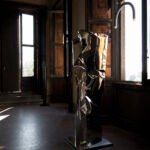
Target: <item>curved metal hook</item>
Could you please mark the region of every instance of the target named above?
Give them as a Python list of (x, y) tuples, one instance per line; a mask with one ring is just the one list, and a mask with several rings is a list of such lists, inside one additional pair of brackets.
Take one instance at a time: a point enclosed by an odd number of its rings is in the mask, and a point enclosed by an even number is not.
[(114, 28), (117, 29), (118, 27), (118, 17), (123, 7), (123, 6), (127, 5), (131, 6), (133, 14), (133, 19), (135, 19), (135, 8), (133, 4), (129, 2), (125, 2), (121, 4), (116, 14), (115, 19), (115, 24)]

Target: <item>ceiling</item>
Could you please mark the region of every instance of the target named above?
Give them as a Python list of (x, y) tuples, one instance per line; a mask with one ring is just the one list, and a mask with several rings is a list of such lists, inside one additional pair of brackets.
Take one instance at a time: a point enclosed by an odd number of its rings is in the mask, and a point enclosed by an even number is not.
[(4, 1), (16, 2), (28, 4), (42, 5), (47, 6), (51, 9), (62, 9), (63, 7), (63, 0), (6, 0)]

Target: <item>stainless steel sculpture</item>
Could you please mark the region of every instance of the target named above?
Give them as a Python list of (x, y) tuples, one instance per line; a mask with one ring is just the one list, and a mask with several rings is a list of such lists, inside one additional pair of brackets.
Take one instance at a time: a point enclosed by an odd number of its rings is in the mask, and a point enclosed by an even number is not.
[[(106, 63), (107, 53), (108, 35), (104, 34), (98, 34), (83, 30), (79, 30), (78, 33), (77, 37), (73, 40), (74, 44), (79, 43), (80, 43), (81, 50), (79, 55), (74, 63), (73, 70), (77, 86), (77, 95), (75, 115), (75, 130), (74, 145), (77, 150), (91, 149), (92, 145), (87, 135), (88, 130), (87, 125), (87, 116), (91, 114), (94, 108), (93, 106), (96, 105), (97, 108), (100, 102), (100, 100), (98, 96), (96, 100), (91, 96), (93, 95), (95, 91), (100, 92), (101, 92), (101, 88), (103, 88), (103, 82), (105, 77)], [(110, 145), (112, 144), (107, 141), (102, 141), (106, 144)], [(100, 137), (100, 141), (102, 140)]]

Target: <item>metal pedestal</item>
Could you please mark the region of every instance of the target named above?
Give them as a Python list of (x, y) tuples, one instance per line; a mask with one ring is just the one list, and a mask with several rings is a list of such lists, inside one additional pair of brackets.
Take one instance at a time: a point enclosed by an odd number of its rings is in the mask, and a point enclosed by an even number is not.
[(107, 147), (113, 146), (113, 144), (108, 140), (104, 138), (103, 138), (99, 140), (97, 138), (97, 140), (93, 142), (89, 142), (86, 144), (80, 145), (80, 147), (78, 147), (74, 144), (76, 143), (74, 138), (72, 137), (68, 137), (70, 138), (66, 139), (67, 143), (71, 146), (72, 149), (77, 150), (96, 150)]

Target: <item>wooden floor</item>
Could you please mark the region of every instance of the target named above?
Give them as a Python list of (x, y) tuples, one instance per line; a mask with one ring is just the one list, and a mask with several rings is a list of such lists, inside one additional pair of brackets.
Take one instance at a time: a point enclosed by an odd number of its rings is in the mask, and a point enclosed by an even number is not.
[[(7, 107), (6, 106), (0, 107), (0, 150), (71, 150), (71, 146), (67, 144), (65, 140), (68, 136), (73, 135), (73, 131), (74, 115), (70, 113), (68, 113), (67, 106), (63, 104), (53, 104), (49, 106), (42, 106), (33, 104), (31, 105), (19, 105)], [(112, 147), (104, 148), (101, 150), (150, 150), (150, 142), (148, 142), (143, 138), (134, 133), (127, 131), (111, 125), (105, 125), (101, 128), (103, 128), (103, 137), (109, 140), (113, 143)]]

